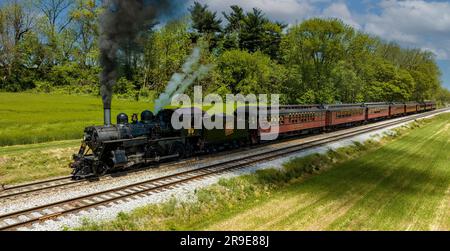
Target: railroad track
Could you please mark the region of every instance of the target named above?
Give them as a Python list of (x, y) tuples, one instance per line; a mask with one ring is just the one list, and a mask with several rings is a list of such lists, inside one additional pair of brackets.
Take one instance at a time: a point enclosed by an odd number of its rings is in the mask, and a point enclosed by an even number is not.
[(445, 110), (441, 110), (433, 112), (415, 115), (411, 116), (391, 122), (366, 128), (362, 128), (346, 133), (336, 134), (322, 139), (312, 140), (303, 144), (287, 146), (279, 149), (269, 150), (264, 152), (248, 155), (234, 159), (208, 165), (203, 167), (166, 176), (111, 189), (75, 198), (69, 199), (3, 215), (0, 215), (0, 230), (15, 230), (52, 219), (89, 209), (98, 209), (140, 198), (145, 197), (175, 188), (187, 183), (211, 177), (240, 169), (260, 163), (283, 157), (303, 150), (328, 144), (333, 142), (390, 127), (399, 124), (411, 121), (438, 113)]
[(79, 183), (79, 181), (73, 181), (70, 176), (63, 176), (65, 177), (60, 177), (52, 179), (44, 180), (31, 183), (24, 184), (15, 186), (5, 187), (0, 191), (0, 200), (25, 194), (28, 194), (40, 191), (47, 190), (68, 185), (73, 184)]
[(104, 176), (96, 179), (72, 180), (72, 176), (68, 176), (62, 177), (30, 183), (28, 183), (16, 186), (4, 187), (0, 191), (0, 201), (11, 198), (13, 199), (19, 196), (32, 195), (42, 191), (50, 191), (57, 188), (62, 188), (71, 185), (87, 183), (94, 181), (103, 181), (113, 177), (126, 175), (131, 173), (145, 171), (151, 168), (149, 167), (140, 169), (134, 170), (127, 172), (118, 173)]

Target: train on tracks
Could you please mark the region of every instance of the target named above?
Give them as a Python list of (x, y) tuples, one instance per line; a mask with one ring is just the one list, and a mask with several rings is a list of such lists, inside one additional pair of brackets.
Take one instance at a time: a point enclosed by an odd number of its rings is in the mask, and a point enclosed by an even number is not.
[[(247, 129), (237, 129), (237, 125), (231, 126), (224, 125), (224, 129), (217, 129), (209, 130), (205, 128), (199, 129), (188, 128), (177, 130), (172, 127), (171, 120), (175, 110), (165, 109), (155, 115), (148, 110), (141, 113), (140, 121), (135, 113), (131, 122), (126, 114), (121, 113), (117, 117), (117, 125), (112, 125), (109, 120), (110, 116), (105, 111), (105, 125), (85, 128), (83, 142), (78, 154), (74, 155), (71, 164), (73, 179), (82, 179), (101, 176), (106, 174), (130, 169), (170, 160), (181, 159), (200, 154), (204, 154), (251, 145), (257, 145), (262, 143), (261, 135), (267, 133), (267, 129), (250, 127), (250, 123), (258, 119), (254, 116), (267, 116), (267, 120), (272, 122), (277, 128), (279, 138), (298, 135), (305, 135), (351, 127), (382, 120), (390, 119), (433, 110), (437, 109), (435, 101), (427, 102), (389, 103), (340, 104), (334, 105), (295, 105), (281, 106), (276, 116), (269, 113), (265, 115), (257, 114), (252, 116), (246, 108), (245, 124)], [(238, 122), (237, 113), (233, 115), (213, 115), (217, 116), (223, 116), (223, 121), (227, 121), (225, 116), (236, 116), (232, 121)]]

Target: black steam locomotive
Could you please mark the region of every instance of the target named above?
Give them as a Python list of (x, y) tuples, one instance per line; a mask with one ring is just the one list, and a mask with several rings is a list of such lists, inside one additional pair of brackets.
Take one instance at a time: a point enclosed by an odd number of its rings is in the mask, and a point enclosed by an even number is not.
[[(112, 125), (108, 124), (104, 126), (92, 127), (85, 128), (83, 143), (78, 154), (74, 156), (74, 163), (70, 164), (73, 169), (73, 177), (79, 179), (94, 176), (101, 176), (113, 170), (125, 169), (134, 166), (159, 161), (163, 158), (176, 157), (181, 158), (185, 156), (186, 150), (184, 145), (185, 137), (181, 137), (181, 131), (176, 132), (171, 128), (169, 114), (166, 110), (155, 116), (151, 111), (144, 111), (141, 115), (141, 120), (138, 122), (137, 115), (133, 115), (131, 124), (127, 115), (122, 113), (117, 116), (117, 125)], [(160, 140), (164, 137), (164, 141)]]

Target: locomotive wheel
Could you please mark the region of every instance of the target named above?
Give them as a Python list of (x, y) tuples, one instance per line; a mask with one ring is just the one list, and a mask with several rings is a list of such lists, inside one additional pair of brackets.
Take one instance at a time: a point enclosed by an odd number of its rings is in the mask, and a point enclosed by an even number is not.
[(95, 167), (94, 175), (97, 176), (102, 176), (108, 173), (109, 169), (107, 165), (102, 164), (100, 165), (96, 168)]
[(156, 159), (157, 162), (159, 162), (160, 157), (164, 155), (163, 152), (163, 150), (158, 146), (151, 146), (146, 149), (145, 158), (148, 159)]
[(194, 148), (191, 143), (188, 142), (184, 149), (185, 149), (185, 157), (191, 157), (194, 153)]
[(178, 143), (174, 143), (171, 147), (170, 155), (173, 155), (178, 154), (178, 159), (183, 159), (185, 157), (186, 153), (185, 147), (182, 143), (176, 142)]

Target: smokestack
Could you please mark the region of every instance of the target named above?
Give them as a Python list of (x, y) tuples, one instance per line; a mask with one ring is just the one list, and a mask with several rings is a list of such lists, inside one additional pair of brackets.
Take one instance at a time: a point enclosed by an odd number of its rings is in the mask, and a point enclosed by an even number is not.
[(111, 121), (111, 110), (110, 108), (106, 108), (105, 106), (104, 111), (104, 125), (107, 126), (111, 126), (112, 122)]
[(102, 71), (100, 75), (101, 89), (100, 89), (104, 107), (104, 117), (105, 125), (111, 125), (111, 107), (113, 92), (113, 88), (116, 83), (117, 76), (118, 54), (119, 51), (124, 52), (128, 50), (122, 50), (125, 46), (129, 46), (136, 43), (136, 39), (140, 33), (147, 30), (155, 22), (156, 18), (169, 13), (167, 12), (175, 13), (174, 5), (179, 7), (183, 6), (183, 1), (175, 0), (104, 0), (105, 10), (101, 16), (100, 25), (100, 37), (99, 41), (100, 57), (100, 63), (102, 67)]

